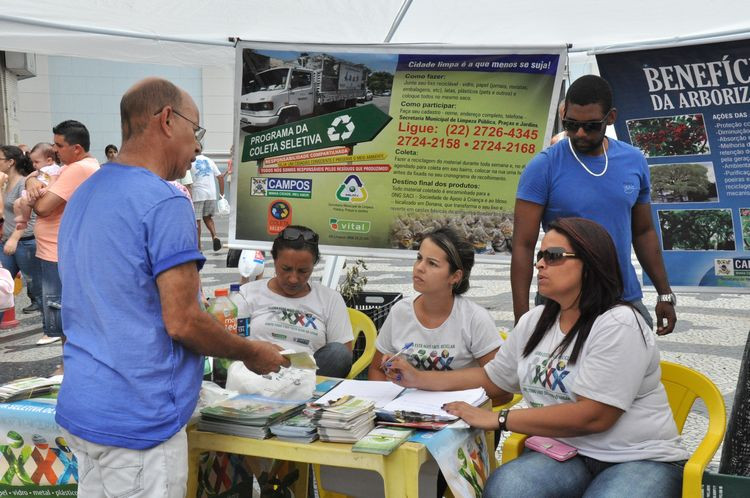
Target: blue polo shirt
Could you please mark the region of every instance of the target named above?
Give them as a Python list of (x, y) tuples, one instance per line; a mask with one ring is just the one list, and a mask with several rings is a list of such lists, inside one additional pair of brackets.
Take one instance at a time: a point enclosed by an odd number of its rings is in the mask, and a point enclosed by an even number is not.
[(108, 163), (81, 185), (66, 205), (59, 232), (59, 269), (63, 287), (62, 320), (67, 341), (64, 348), (65, 376), (58, 396), (56, 422), (74, 435), (98, 444), (135, 449), (151, 448), (170, 438), (188, 421), (196, 405), (202, 378), (203, 357), (170, 338), (165, 329), (156, 279), (159, 274), (178, 265), (194, 261), (200, 269), (205, 259), (199, 251), (192, 206), (189, 200), (172, 185), (144, 168)]
[[(608, 231), (614, 242), (623, 279), (625, 301), (633, 301), (642, 299), (641, 287), (631, 260), (632, 232), (632, 210), (636, 203), (650, 203), (650, 179), (648, 165), (641, 151), (630, 145), (608, 137), (609, 145), (607, 152), (609, 160), (606, 173), (598, 177), (593, 176), (581, 166), (571, 152), (567, 138), (546, 149), (530, 161), (520, 176), (516, 198), (545, 206), (542, 221), (543, 230), (547, 231), (550, 222), (563, 217), (581, 217), (598, 222)], [(579, 159), (594, 173), (600, 173), (605, 167), (604, 155), (594, 157), (578, 154)]]

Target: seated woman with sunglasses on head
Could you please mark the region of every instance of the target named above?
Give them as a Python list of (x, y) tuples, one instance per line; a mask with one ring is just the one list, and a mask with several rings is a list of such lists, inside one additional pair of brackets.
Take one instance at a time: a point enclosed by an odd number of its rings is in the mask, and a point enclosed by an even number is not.
[(271, 251), (276, 274), (272, 279), (254, 281), (240, 286), (239, 316), (250, 316), (250, 338), (268, 341), (298, 352), (306, 351), (314, 354), (318, 367), (318, 375), (344, 378), (348, 374), (352, 364), (352, 328), (344, 300), (338, 292), (309, 280), (315, 265), (319, 261), (318, 235), (310, 229), (302, 226), (288, 226), (275, 238)]
[(400, 358), (394, 360), (387, 376), (400, 385), (430, 390), (452, 390), (483, 386), (491, 396), (509, 396), (520, 391), (531, 408), (502, 411), (498, 414), (462, 403), (448, 403), (443, 408), (476, 428), (508, 430), (531, 435), (551, 437), (576, 448), (579, 454), (562, 462), (528, 449), (518, 458), (499, 467), (487, 481), (483, 496), (590, 496), (669, 497), (681, 495), (683, 465), (689, 455), (682, 446), (661, 380), (660, 359), (653, 331), (647, 327), (642, 316), (622, 300), (623, 286), (614, 245), (607, 231), (597, 223), (580, 218), (564, 218), (551, 222), (537, 255), (538, 287), (549, 300), (524, 314), (494, 359), (482, 368), (467, 369), (440, 375), (417, 371)]
[(502, 342), (493, 319), (487, 310), (461, 295), (469, 289), (469, 279), (475, 256), (473, 246), (450, 228), (441, 228), (425, 236), (420, 246), (413, 268), (413, 288), (420, 294), (413, 298), (402, 300), (394, 305), (379, 333), (376, 345), (377, 350), (368, 370), (368, 379), (373, 380), (386, 380), (383, 364), (407, 344), (413, 343), (405, 352), (405, 356), (412, 365), (421, 370), (449, 371), (469, 367), (482, 366), (493, 358)]

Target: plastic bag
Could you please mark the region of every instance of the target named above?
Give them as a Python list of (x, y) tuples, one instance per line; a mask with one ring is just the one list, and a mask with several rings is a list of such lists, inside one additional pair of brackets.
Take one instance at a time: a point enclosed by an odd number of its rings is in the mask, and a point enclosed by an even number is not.
[(230, 214), (231, 209), (230, 208), (230, 204), (222, 194), (217, 202), (217, 214), (221, 216), (225, 216)]
[(241, 252), (237, 266), (239, 272), (242, 277), (254, 279), (263, 273), (265, 264), (265, 257), (263, 251), (255, 250), (248, 250), (246, 249)]
[(273, 399), (295, 400), (306, 401), (312, 396), (316, 385), (316, 375), (315, 370), (294, 368), (283, 368), (277, 373), (271, 373), (264, 375), (259, 375), (247, 369), (242, 362), (236, 361), (231, 364), (228, 370), (226, 388), (244, 394), (256, 394)]
[(14, 278), (7, 269), (0, 267), (0, 310), (10, 309), (14, 307), (14, 289), (15, 285)]

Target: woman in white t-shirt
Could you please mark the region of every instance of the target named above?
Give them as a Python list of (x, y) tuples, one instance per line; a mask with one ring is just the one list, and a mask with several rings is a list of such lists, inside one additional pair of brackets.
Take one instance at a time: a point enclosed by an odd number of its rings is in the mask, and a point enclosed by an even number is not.
[(427, 235), (421, 243), (413, 269), (413, 287), (420, 295), (401, 301), (394, 305), (379, 333), (376, 343), (377, 350), (368, 370), (368, 379), (373, 380), (386, 380), (382, 363), (410, 343), (403, 356), (417, 369), (424, 370), (447, 371), (470, 367), (483, 366), (494, 357), (501, 343), (500, 336), (492, 318), (487, 310), (461, 295), (469, 289), (469, 278), (474, 262), (474, 247), (450, 228), (441, 228)]
[(682, 447), (662, 383), (655, 335), (632, 306), (622, 300), (623, 285), (614, 245), (607, 231), (595, 222), (579, 218), (564, 218), (551, 223), (537, 254), (538, 287), (550, 301), (525, 313), (495, 358), (482, 368), (467, 369), (442, 375), (417, 371), (400, 358), (394, 359), (387, 376), (401, 385), (426, 389), (452, 390), (483, 386), (492, 397), (521, 393), (532, 408), (502, 411), (498, 414), (461, 403), (449, 403), (443, 408), (477, 428), (509, 430), (526, 434), (552, 437), (578, 449), (578, 455), (562, 463), (530, 450), (496, 470), (485, 485), (484, 496), (599, 496), (660, 497), (681, 496), (683, 464), (689, 455)]
[(309, 352), (313, 354), (318, 366), (318, 375), (344, 378), (349, 373), (352, 363), (352, 328), (344, 300), (338, 292), (309, 280), (315, 265), (319, 261), (318, 234), (304, 226), (289, 226), (279, 233), (273, 243), (271, 252), (274, 260), (275, 276), (271, 279), (254, 281), (240, 286), (240, 298), (236, 301), (239, 316), (249, 316), (250, 338), (258, 340), (265, 340), (298, 352)]

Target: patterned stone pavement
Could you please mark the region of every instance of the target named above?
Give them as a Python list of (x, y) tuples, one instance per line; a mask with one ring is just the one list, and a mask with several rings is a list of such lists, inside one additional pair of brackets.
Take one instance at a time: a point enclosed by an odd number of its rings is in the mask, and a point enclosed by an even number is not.
[[(683, 293), (678, 294), (678, 324), (673, 334), (657, 339), (664, 359), (687, 365), (704, 373), (714, 381), (724, 396), (729, 411), (733, 399), (742, 353), (750, 325), (749, 296), (737, 294)], [(0, 330), (0, 382), (30, 375), (49, 375), (60, 362), (61, 350), (59, 343), (45, 346), (36, 346), (35, 342), (41, 335), (41, 319), (39, 313), (24, 315), (19, 313), (20, 326), (10, 330)], [(493, 265), (482, 264), (475, 267), (468, 296), (489, 310), (499, 327), (511, 328), (513, 323), (509, 262)], [(400, 292), (407, 296), (413, 293), (411, 285), (411, 260), (372, 259), (368, 264), (367, 276), (369, 280), (367, 291)], [(212, 297), (214, 288), (227, 286), (238, 279), (236, 269), (225, 268), (226, 248), (216, 253), (210, 250), (210, 242), (204, 227), (202, 243), (207, 260), (201, 275), (206, 294)], [(688, 419), (686, 426), (685, 441), (689, 449), (694, 449), (707, 425), (704, 409), (699, 402)], [(653, 309), (656, 297), (655, 291), (646, 289), (644, 300), (649, 309)], [(217, 218), (217, 228), (222, 239), (226, 241), (227, 219)], [(17, 310), (27, 305), (29, 299), (19, 294)], [(322, 262), (316, 270), (314, 277), (320, 278), (323, 268)], [(266, 276), (273, 275), (273, 267), (267, 262)], [(719, 451), (711, 468), (716, 471)]]

